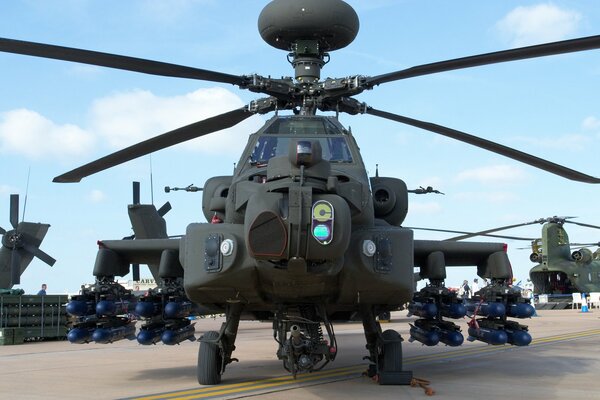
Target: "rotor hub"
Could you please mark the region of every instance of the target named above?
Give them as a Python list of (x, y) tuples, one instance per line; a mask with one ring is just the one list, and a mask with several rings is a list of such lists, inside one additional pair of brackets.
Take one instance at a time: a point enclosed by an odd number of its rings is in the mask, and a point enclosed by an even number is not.
[(6, 233), (2, 238), (2, 245), (8, 248), (13, 248), (22, 247), (23, 236), (15, 230), (13, 230), (6, 232)]

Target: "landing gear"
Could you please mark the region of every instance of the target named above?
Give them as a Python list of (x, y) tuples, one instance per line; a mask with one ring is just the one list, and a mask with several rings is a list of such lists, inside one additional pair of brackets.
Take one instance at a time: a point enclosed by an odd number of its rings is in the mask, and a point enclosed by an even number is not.
[[(277, 313), (273, 324), (275, 340), (280, 344), (277, 353), (278, 358), (283, 361), (284, 368), (295, 378), (298, 373), (319, 371), (337, 356), (337, 345), (332, 325), (328, 319), (324, 307), (309, 305), (300, 305), (296, 307), (290, 307)], [(321, 324), (322, 322), (327, 332), (327, 340), (324, 336)]]
[(210, 331), (204, 334), (200, 339), (200, 346), (198, 355), (197, 370), (197, 378), (200, 385), (213, 385), (221, 383), (221, 376), (224, 372), (226, 367), (230, 362), (239, 361), (231, 356), (236, 347), (234, 345), (237, 334), (241, 313), (243, 307), (241, 303), (233, 303), (228, 306), (226, 312), (226, 322), (223, 323), (219, 332), (215, 331)]
[(380, 323), (375, 319), (375, 314), (372, 307), (366, 306), (361, 309), (363, 325), (367, 342), (366, 348), (369, 350), (369, 356), (365, 357), (371, 362), (368, 373), (370, 377), (377, 377), (379, 384), (386, 385), (407, 385), (411, 383), (412, 377), (412, 371), (403, 371), (402, 348), (402, 342), (403, 340), (398, 332), (393, 330), (387, 330), (382, 333)]
[(216, 342), (219, 337), (219, 332), (213, 331), (209, 331), (203, 335), (199, 349), (198, 358), (197, 374), (198, 382), (202, 385), (213, 385), (221, 383), (222, 353)]

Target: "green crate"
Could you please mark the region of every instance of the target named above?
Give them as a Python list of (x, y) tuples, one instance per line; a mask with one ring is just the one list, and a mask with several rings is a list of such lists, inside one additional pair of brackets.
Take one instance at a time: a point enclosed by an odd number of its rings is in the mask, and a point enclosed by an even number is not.
[(14, 328), (13, 333), (13, 344), (15, 345), (24, 343), (24, 332), (22, 328)]
[(12, 328), (0, 328), (0, 345), (10, 345), (14, 344), (14, 329)]

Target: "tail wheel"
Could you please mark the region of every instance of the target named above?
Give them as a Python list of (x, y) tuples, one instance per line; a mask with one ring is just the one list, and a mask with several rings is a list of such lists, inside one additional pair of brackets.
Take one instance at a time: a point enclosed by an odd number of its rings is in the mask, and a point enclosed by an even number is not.
[(198, 355), (197, 376), (199, 384), (204, 385), (215, 385), (221, 382), (222, 355), (221, 350), (215, 342), (208, 342), (212, 340), (216, 340), (219, 336), (219, 332), (213, 331), (209, 331), (203, 335), (203, 339), (208, 341), (201, 341)]

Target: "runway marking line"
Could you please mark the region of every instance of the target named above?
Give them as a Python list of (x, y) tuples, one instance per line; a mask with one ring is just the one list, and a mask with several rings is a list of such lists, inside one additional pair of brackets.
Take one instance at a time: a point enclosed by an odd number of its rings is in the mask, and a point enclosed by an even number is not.
[[(145, 396), (128, 398), (140, 400), (177, 399), (191, 399), (212, 398), (220, 396), (234, 395), (241, 392), (251, 392), (278, 387), (283, 388), (287, 386), (287, 388), (301, 387), (309, 383), (320, 383), (319, 381), (331, 382), (343, 377), (357, 378), (356, 374), (364, 372), (367, 368), (366, 364), (350, 366), (298, 375), (296, 379), (289, 375), (225, 385), (218, 385)], [(516, 350), (520, 348), (524, 349), (565, 341), (600, 335), (600, 329), (594, 329), (585, 331), (569, 333), (534, 339), (529, 346), (493, 346), (477, 347), (436, 353), (419, 356), (406, 357), (403, 362), (407, 365), (413, 365), (427, 362), (436, 361), (480, 355), (502, 351)]]

